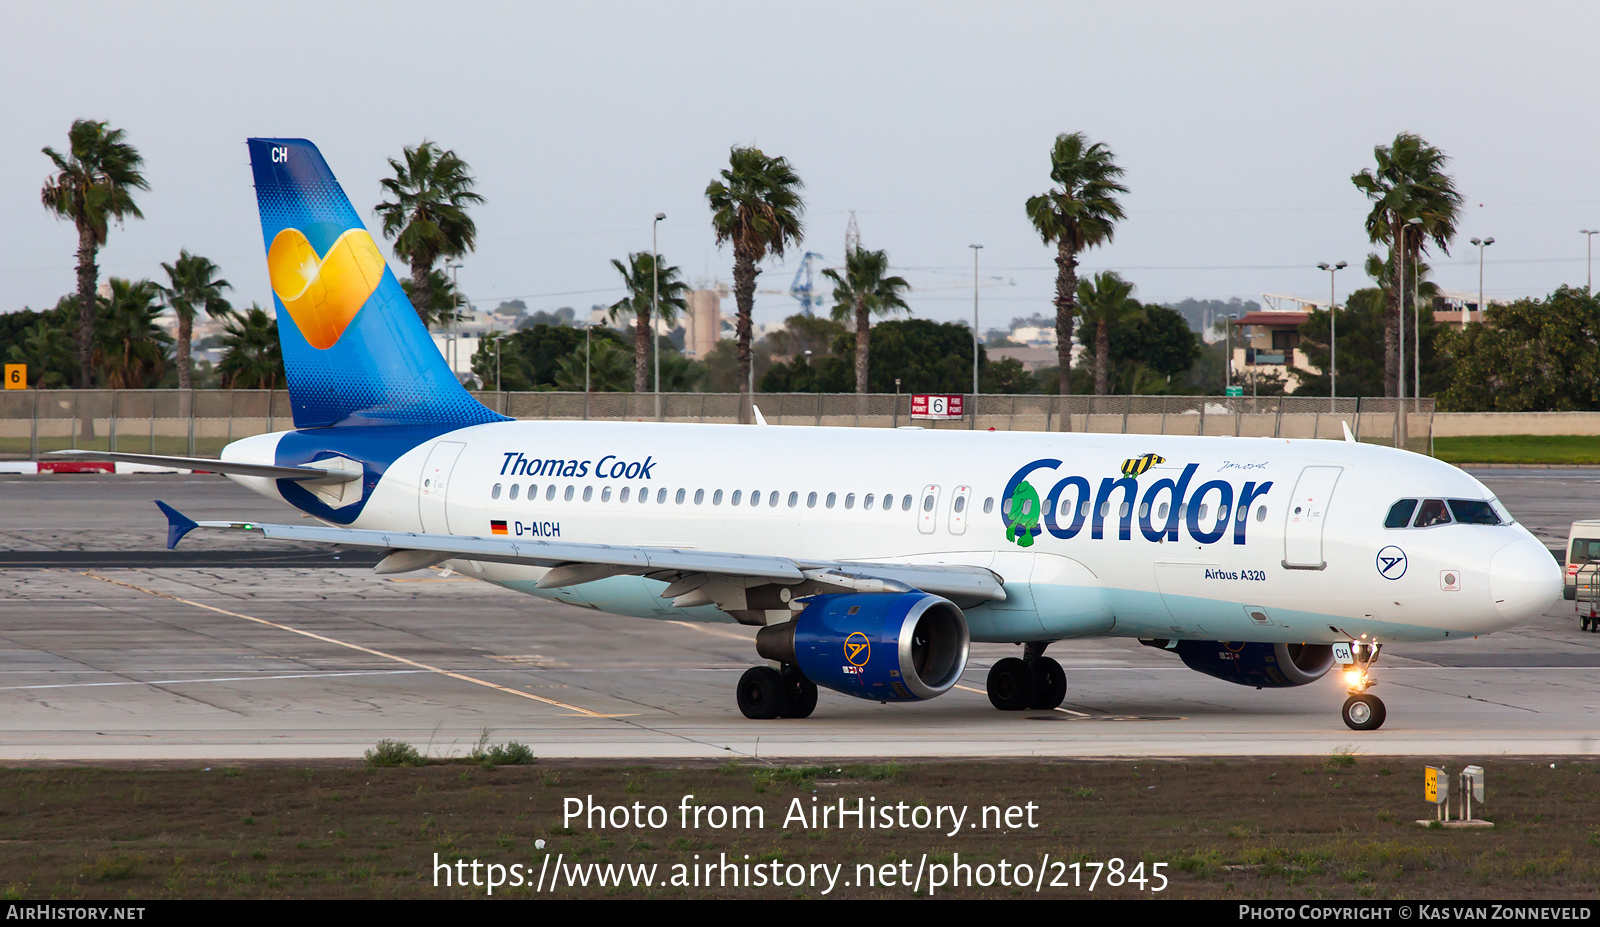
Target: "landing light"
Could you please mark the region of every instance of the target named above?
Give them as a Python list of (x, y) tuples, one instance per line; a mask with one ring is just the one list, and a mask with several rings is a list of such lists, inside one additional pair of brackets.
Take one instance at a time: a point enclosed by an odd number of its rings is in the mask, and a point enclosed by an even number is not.
[(1369, 685), (1367, 673), (1359, 669), (1351, 669), (1346, 671), (1344, 675), (1347, 688), (1353, 692), (1364, 691)]

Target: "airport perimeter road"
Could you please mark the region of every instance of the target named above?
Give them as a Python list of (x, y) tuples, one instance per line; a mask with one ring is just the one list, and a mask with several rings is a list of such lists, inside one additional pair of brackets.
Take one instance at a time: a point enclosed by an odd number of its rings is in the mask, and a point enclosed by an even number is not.
[(1552, 548), (1563, 548), (1572, 521), (1600, 517), (1600, 469), (1522, 469), (1500, 468), (1472, 469), (1467, 471), (1490, 488), (1519, 522)]
[[(434, 571), (387, 578), (345, 568), (105, 568), (79, 554), (70, 566), (0, 570), (0, 760), (354, 758), (381, 738), (405, 739), (435, 754), (466, 753), (485, 731), (493, 742), (527, 742), (540, 757), (604, 757), (1131, 756), (1323, 754), (1344, 746), (1369, 754), (1585, 754), (1600, 749), (1594, 692), (1600, 691), (1600, 635), (1583, 634), (1565, 601), (1526, 627), (1474, 641), (1390, 648), (1375, 670), (1390, 718), (1382, 731), (1357, 735), (1337, 720), (1343, 693), (1331, 678), (1297, 690), (1255, 691), (1190, 672), (1172, 656), (1128, 641), (1062, 642), (1050, 651), (1066, 666), (1070, 693), (1061, 711), (1000, 713), (981, 692), (988, 665), (1016, 648), (978, 644), (961, 688), (931, 703), (887, 707), (824, 692), (812, 719), (750, 723), (733, 706), (733, 684), (754, 659), (752, 629), (729, 624), (642, 621), (552, 604)], [(3, 544), (24, 540), (76, 551), (159, 549), (165, 530), (147, 499), (161, 497), (204, 517), (284, 518), (285, 511), (218, 480), (42, 479), (4, 482)], [(1572, 486), (1513, 476), (1513, 490), (1496, 489), (1515, 513), (1571, 505)]]

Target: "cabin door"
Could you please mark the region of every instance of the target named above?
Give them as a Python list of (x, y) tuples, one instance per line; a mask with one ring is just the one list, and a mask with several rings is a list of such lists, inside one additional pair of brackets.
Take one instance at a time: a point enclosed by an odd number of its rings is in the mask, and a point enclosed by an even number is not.
[(1342, 470), (1339, 466), (1309, 466), (1302, 469), (1287, 507), (1284, 537), (1284, 554), (1283, 567), (1291, 569), (1307, 569), (1320, 570), (1326, 567), (1324, 556), (1324, 527), (1329, 504)]

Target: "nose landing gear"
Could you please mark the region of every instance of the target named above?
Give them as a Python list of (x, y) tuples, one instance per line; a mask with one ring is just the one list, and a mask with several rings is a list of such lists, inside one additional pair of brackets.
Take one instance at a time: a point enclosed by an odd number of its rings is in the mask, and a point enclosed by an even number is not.
[(1344, 674), (1349, 694), (1340, 713), (1344, 722), (1351, 730), (1367, 731), (1380, 729), (1386, 719), (1386, 708), (1382, 700), (1366, 691), (1377, 683), (1369, 677), (1368, 668), (1378, 657), (1382, 645), (1366, 642), (1352, 642), (1350, 646), (1352, 662)]

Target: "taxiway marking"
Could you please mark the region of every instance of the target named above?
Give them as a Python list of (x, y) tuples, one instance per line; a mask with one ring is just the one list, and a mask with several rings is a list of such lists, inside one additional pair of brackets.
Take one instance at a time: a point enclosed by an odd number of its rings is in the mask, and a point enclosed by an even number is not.
[(589, 717), (600, 718), (617, 717), (519, 690), (374, 649), (252, 616), (223, 609), (90, 572), (81, 572), (80, 575), (224, 615), (249, 621), (323, 642), (365, 653), (415, 668), (571, 711)]

